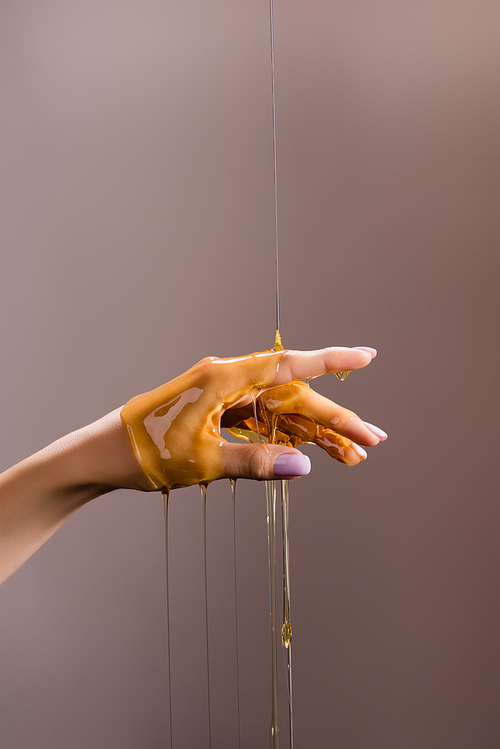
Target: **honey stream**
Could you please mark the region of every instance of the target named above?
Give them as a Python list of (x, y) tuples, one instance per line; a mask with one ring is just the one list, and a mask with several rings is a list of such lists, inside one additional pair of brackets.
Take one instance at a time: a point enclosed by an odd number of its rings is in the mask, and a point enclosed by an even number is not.
[(269, 567), (269, 588), (270, 604), (271, 638), (272, 678), (271, 723), (269, 736), (271, 749), (279, 749), (279, 703), (277, 657), (277, 624), (276, 601), (276, 556), (275, 533), (276, 507), (276, 481), (266, 481), (266, 497)]
[(165, 547), (166, 594), (166, 613), (167, 635), (168, 680), (169, 710), (169, 727), (170, 749), (173, 749), (172, 726), (172, 704), (171, 681), (171, 660), (170, 637), (170, 607), (169, 584), (169, 534), (168, 513), (169, 491), (163, 488), (162, 492), (164, 511)]
[[(268, 526), (268, 542), (270, 589), (270, 607), (272, 650), (272, 710), (270, 734), (270, 743), (271, 749), (279, 749), (279, 700), (277, 658), (277, 625), (276, 602), (276, 513), (277, 481), (266, 481), (266, 491)], [(281, 482), (282, 547), (283, 610), (281, 632), (281, 641), (283, 646), (288, 698), (288, 713), (289, 745), (290, 749), (294, 747), (292, 684), (292, 662), (291, 655), (292, 631), (290, 607), (289, 539), (289, 481), (284, 478)], [(278, 418), (275, 414), (270, 417), (264, 411), (263, 418), (267, 417), (269, 440), (272, 444), (289, 444), (289, 437), (278, 429)], [(281, 337), (278, 330), (275, 338), (281, 345)]]
[(282, 513), (282, 532), (283, 554), (283, 606), (282, 641), (284, 647), (285, 663), (287, 683), (288, 699), (289, 736), (290, 748), (293, 749), (294, 743), (293, 706), (292, 675), (292, 633), (290, 609), (290, 584), (289, 561), (289, 480), (282, 480), (281, 485)]
[[(272, 713), (270, 733), (270, 741), (271, 749), (279, 749), (279, 721), (276, 627), (276, 561), (275, 538), (276, 503), (276, 482), (266, 481), (266, 493), (268, 540), (271, 632), (272, 642)], [(283, 346), (280, 331), (280, 295), (279, 272), (278, 200), (277, 158), (276, 96), (275, 73), (274, 0), (269, 0), (270, 24), (272, 103), (274, 188), (276, 295), (275, 299), (276, 327), (274, 351), (283, 351)], [(283, 550), (283, 567), (284, 607), (282, 631), (282, 639), (287, 651), (287, 672), (289, 703), (290, 747), (293, 748), (293, 727), (291, 678), (292, 680), (290, 646), (292, 637), (289, 604), (288, 586), (289, 582), (288, 557), (288, 482), (282, 481)], [(275, 429), (270, 440), (274, 442)]]
[[(171, 671), (170, 609), (169, 574), (169, 489), (162, 489), (164, 513), (165, 545), (166, 594), (167, 653), (168, 665), (169, 733), (170, 749), (173, 749), (172, 706)], [(206, 657), (207, 689), (208, 723), (209, 745), (210, 749), (212, 745), (210, 675), (209, 642), (208, 597), (207, 541), (207, 487), (204, 483), (200, 485), (203, 519), (204, 570)], [(238, 748), (241, 744), (239, 655), (238, 618), (237, 585), (236, 528), (236, 480), (230, 478), (233, 510), (233, 556), (234, 578), (234, 594), (235, 610), (234, 614), (235, 628), (236, 658), (237, 727), (238, 733)]]
[(239, 664), (239, 647), (238, 624), (237, 569), (236, 536), (236, 479), (230, 479), (232, 496), (233, 516), (233, 559), (234, 581), (235, 626), (236, 661), (236, 679), (237, 701), (237, 715), (238, 737), (238, 747), (241, 748), (241, 731), (240, 708), (240, 687)]
[(203, 539), (204, 561), (204, 581), (205, 603), (205, 624), (206, 658), (207, 686), (208, 720), (209, 742), (209, 749), (211, 749), (212, 745), (211, 714), (210, 670), (209, 647), (208, 607), (207, 551), (207, 513), (206, 506), (207, 484), (201, 484), (200, 487), (202, 503), (203, 517)]

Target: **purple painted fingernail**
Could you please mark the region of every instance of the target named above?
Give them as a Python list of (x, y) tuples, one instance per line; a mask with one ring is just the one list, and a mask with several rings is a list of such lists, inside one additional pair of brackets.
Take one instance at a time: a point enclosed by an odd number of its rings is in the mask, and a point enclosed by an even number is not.
[(368, 457), (367, 453), (362, 447), (357, 444), (353, 442), (351, 446), (361, 459), (364, 460)]
[(377, 354), (377, 350), (375, 348), (362, 346), (355, 346), (357, 347), (352, 347), (353, 349), (366, 351), (367, 352), (371, 354), (373, 359)]
[(273, 468), (275, 475), (284, 477), (301, 476), (309, 474), (311, 467), (311, 461), (307, 455), (294, 453), (286, 453), (278, 456), (275, 461)]
[(388, 438), (388, 434), (378, 427), (374, 425), (367, 422), (363, 422), (366, 427), (375, 435), (381, 439), (383, 441), (387, 439)]

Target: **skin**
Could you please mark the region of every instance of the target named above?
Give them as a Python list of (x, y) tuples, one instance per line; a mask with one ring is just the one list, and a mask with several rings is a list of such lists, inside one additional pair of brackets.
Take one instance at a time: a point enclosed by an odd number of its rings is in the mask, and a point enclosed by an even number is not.
[[(274, 479), (273, 464), (279, 455), (298, 452), (294, 447), (304, 441), (313, 441), (341, 462), (356, 466), (363, 457), (356, 445), (375, 446), (380, 440), (355, 414), (313, 391), (302, 380), (331, 372), (359, 369), (370, 363), (373, 354), (365, 351), (345, 348), (330, 348), (312, 352), (271, 351), (230, 359), (207, 358), (197, 363), (185, 373), (155, 390), (137, 397), (94, 423), (64, 437), (0, 475), (0, 582), (6, 579), (48, 539), (72, 513), (91, 500), (118, 488), (152, 491), (209, 482), (222, 478)], [(274, 423), (279, 444), (227, 442), (220, 434), (221, 427), (250, 430), (257, 426), (252, 400), (256, 396), (259, 403), (258, 426), (261, 437)]]

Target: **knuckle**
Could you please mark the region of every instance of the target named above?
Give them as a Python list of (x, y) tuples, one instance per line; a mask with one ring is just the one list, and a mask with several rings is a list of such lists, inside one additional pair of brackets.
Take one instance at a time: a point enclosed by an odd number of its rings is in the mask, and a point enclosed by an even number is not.
[(202, 359), (195, 364), (193, 369), (195, 370), (198, 376), (203, 379), (207, 379), (212, 377), (214, 372), (214, 361), (218, 358), (209, 356)]
[(332, 420), (332, 429), (336, 431), (340, 429), (342, 430), (349, 426), (353, 419), (360, 418), (354, 412), (344, 408), (340, 408), (335, 414), (334, 418)]
[(349, 410), (346, 410), (344, 425), (346, 426), (350, 424), (352, 421), (356, 420), (361, 421), (360, 417), (354, 412)]
[(268, 452), (263, 444), (257, 444), (252, 448), (249, 460), (248, 468), (249, 470), (249, 477), (252, 479), (261, 480), (265, 479), (270, 475), (270, 457)]
[(302, 386), (298, 383), (293, 383), (293, 386), (290, 390), (290, 400), (288, 404), (294, 412), (298, 410), (303, 404), (303, 400), (304, 394)]

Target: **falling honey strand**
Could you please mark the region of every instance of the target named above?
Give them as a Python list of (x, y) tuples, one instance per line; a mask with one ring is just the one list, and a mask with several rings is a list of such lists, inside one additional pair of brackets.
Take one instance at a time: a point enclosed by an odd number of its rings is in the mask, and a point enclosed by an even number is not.
[(164, 511), (165, 545), (165, 559), (166, 581), (166, 612), (167, 634), (168, 675), (169, 712), (169, 725), (170, 749), (173, 749), (172, 724), (172, 700), (171, 677), (171, 658), (170, 635), (170, 607), (169, 584), (169, 539), (168, 516), (169, 509), (168, 505), (169, 499), (169, 491), (163, 488), (162, 492)]
[[(287, 648), (291, 645), (292, 633), (289, 600), (289, 588), (288, 551), (288, 481), (286, 481), (286, 499), (285, 496), (285, 481), (282, 481), (283, 520), (282, 526), (283, 540), (283, 587), (284, 603), (283, 610), (282, 639), (283, 645)], [(277, 416), (273, 415), (271, 419), (272, 426), (270, 431), (269, 440), (272, 443), (278, 443), (282, 440), (276, 439)], [(274, 351), (284, 350), (279, 330), (276, 331)]]
[(281, 492), (282, 506), (282, 528), (283, 550), (283, 590), (284, 594), (283, 609), (282, 634), (282, 642), (285, 647), (289, 649), (292, 639), (292, 631), (290, 611), (290, 593), (289, 570), (289, 480), (282, 480)]
[(269, 584), (271, 637), (271, 659), (272, 673), (271, 696), (271, 723), (269, 735), (270, 739), (270, 749), (279, 749), (279, 705), (277, 659), (276, 614), (276, 561), (275, 538), (276, 503), (276, 481), (265, 481), (266, 495), (267, 522), (268, 542)]
[(240, 686), (239, 663), (239, 646), (238, 623), (238, 607), (237, 584), (237, 563), (236, 540), (236, 479), (230, 479), (232, 499), (233, 517), (233, 557), (234, 579), (234, 598), (235, 620), (235, 636), (236, 658), (236, 686), (237, 708), (238, 744), (238, 749), (241, 747), (241, 731), (240, 708)]
[(207, 565), (207, 504), (206, 500), (207, 490), (207, 484), (200, 484), (203, 516), (203, 543), (204, 565), (204, 578), (205, 600), (205, 623), (206, 645), (206, 660), (207, 682), (208, 721), (209, 745), (209, 749), (211, 749), (212, 745), (211, 714), (211, 700), (210, 677), (209, 637), (208, 606), (208, 588)]
[(293, 705), (292, 655), (291, 653), (292, 633), (290, 614), (290, 586), (289, 582), (290, 578), (289, 569), (289, 480), (282, 480), (281, 485), (282, 523), (283, 559), (283, 577), (284, 599), (282, 631), (282, 640), (284, 647), (283, 653), (287, 680), (288, 702), (289, 734), (289, 745), (290, 749), (294, 749)]

